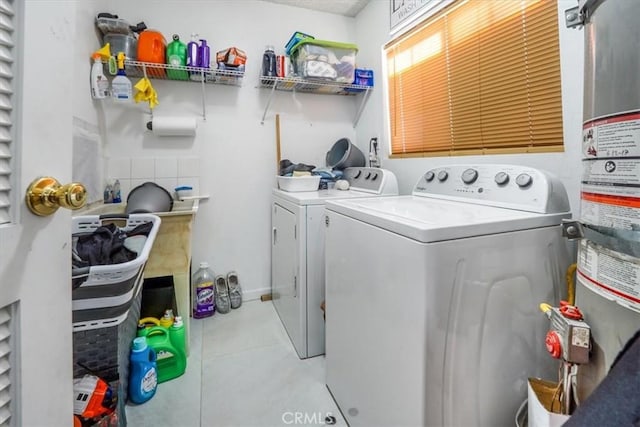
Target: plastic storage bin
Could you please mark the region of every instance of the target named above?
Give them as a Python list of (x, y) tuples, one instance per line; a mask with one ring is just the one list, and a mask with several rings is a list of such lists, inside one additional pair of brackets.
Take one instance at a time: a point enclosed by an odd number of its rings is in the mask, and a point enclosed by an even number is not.
[(295, 192), (314, 191), (318, 190), (320, 181), (320, 175), (314, 175), (312, 176), (302, 176), (294, 177), (278, 176), (278, 185), (281, 190), (289, 192)]
[(349, 84), (354, 81), (356, 53), (358, 49), (356, 45), (352, 44), (306, 38), (298, 42), (291, 50), (291, 60), (294, 68), (294, 72), (300, 77), (307, 79), (311, 79), (340, 82)]
[(285, 51), (286, 55), (291, 55), (291, 51), (294, 46), (300, 41), (307, 38), (312, 39), (314, 39), (314, 37), (310, 35), (301, 32), (295, 31), (285, 46)]
[(72, 230), (73, 234), (91, 233), (108, 222), (119, 224), (121, 229), (130, 230), (141, 224), (151, 222), (153, 225), (148, 235), (142, 250), (135, 259), (124, 263), (108, 265), (99, 265), (82, 268), (73, 268), (72, 273), (72, 286), (73, 332), (118, 325), (125, 320), (134, 297), (138, 295), (142, 286), (143, 269), (147, 260), (160, 225), (161, 220), (158, 216), (149, 214), (132, 214), (123, 216), (99, 215), (73, 217)]

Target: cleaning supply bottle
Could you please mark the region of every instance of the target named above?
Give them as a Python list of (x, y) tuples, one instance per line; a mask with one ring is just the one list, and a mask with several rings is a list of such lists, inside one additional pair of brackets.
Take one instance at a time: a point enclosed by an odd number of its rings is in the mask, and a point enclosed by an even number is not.
[[(189, 67), (198, 67), (199, 60), (199, 56), (198, 35), (192, 32), (190, 41), (187, 45), (187, 54), (186, 65)], [(199, 75), (199, 73), (193, 70), (190, 70), (189, 73), (190, 76)]]
[[(166, 54), (167, 64), (174, 66), (187, 66), (187, 46), (180, 40), (178, 34), (173, 34), (173, 41), (167, 45)], [(167, 74), (168, 78), (174, 80), (188, 80), (189, 76), (187, 71), (178, 69), (168, 69)]]
[(127, 78), (125, 73), (124, 64), (125, 56), (123, 52), (119, 52), (117, 56), (118, 67), (118, 71), (112, 82), (112, 95), (114, 99), (119, 102), (132, 102), (132, 86), (131, 81)]
[(156, 391), (158, 382), (156, 358), (156, 353), (153, 348), (147, 345), (147, 341), (146, 337), (135, 337), (133, 342), (130, 359), (129, 375), (128, 394), (129, 398), (133, 403), (140, 404), (145, 402), (152, 398)]
[(112, 192), (113, 193), (113, 197), (112, 202), (115, 203), (120, 203), (122, 202), (121, 193), (120, 183), (119, 179), (116, 179), (113, 185)]
[[(180, 339), (180, 336), (184, 337), (184, 327), (181, 318), (174, 322), (180, 324), (174, 330), (160, 326), (154, 326), (145, 330), (148, 345), (155, 350), (157, 357), (156, 363), (157, 367), (158, 383), (168, 381), (184, 374), (186, 367), (186, 353), (184, 345), (184, 338)], [(175, 346), (174, 342), (179, 345), (182, 341), (182, 347)], [(176, 336), (172, 341), (172, 335)]]
[(173, 311), (172, 309), (167, 309), (164, 314), (162, 318), (159, 321), (159, 326), (162, 326), (168, 328), (172, 326), (174, 322), (174, 318)]
[(194, 274), (192, 282), (194, 287), (192, 294), (194, 298), (193, 305), (193, 317), (197, 319), (201, 318), (208, 317), (214, 314), (215, 307), (214, 286), (214, 273), (210, 270), (207, 262), (201, 262), (198, 269)]
[[(186, 345), (185, 326), (181, 316), (176, 316), (173, 324), (169, 329), (169, 334), (170, 340), (177, 352), (179, 368), (184, 370), (186, 369)], [(185, 367), (182, 369), (182, 363), (184, 363)]]
[(103, 69), (103, 64), (99, 53), (94, 53), (92, 57), (94, 61), (91, 71), (91, 93), (93, 99), (103, 99), (107, 97), (109, 88), (109, 82), (104, 74)]
[[(263, 55), (262, 70), (262, 76), (276, 77), (276, 57), (274, 51), (274, 47), (271, 45), (266, 45), (265, 51)], [(273, 83), (263, 79), (263, 83)]]
[(200, 39), (200, 43), (198, 56), (198, 66), (202, 68), (206, 68), (206, 69), (210, 68), (210, 48), (207, 44), (207, 41), (204, 39)]

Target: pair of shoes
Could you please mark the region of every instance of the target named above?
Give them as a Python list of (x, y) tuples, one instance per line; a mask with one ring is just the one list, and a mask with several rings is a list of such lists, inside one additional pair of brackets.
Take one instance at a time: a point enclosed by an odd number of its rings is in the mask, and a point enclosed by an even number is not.
[(240, 307), (242, 303), (242, 291), (238, 279), (238, 274), (234, 271), (227, 274), (227, 281), (231, 303), (231, 308), (235, 309)]
[(221, 275), (217, 275), (215, 279), (215, 295), (216, 311), (222, 314), (227, 314), (230, 310), (230, 302), (229, 291), (225, 277)]

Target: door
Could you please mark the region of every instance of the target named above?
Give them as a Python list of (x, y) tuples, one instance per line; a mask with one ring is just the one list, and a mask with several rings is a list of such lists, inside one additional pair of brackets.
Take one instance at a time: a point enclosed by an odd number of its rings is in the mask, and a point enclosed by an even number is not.
[(71, 181), (72, 133), (72, 75), (75, 11), (74, 2), (50, 1), (0, 0), (0, 139), (0, 211), (4, 211), (4, 219), (0, 223), (0, 417), (0, 424), (16, 426), (72, 425), (72, 348), (70, 247), (71, 225), (70, 212), (61, 208), (53, 215), (44, 217), (34, 216), (26, 207), (24, 200), (25, 190), (33, 179), (41, 175), (51, 175), (64, 182)]
[(301, 357), (306, 357), (306, 344), (303, 338), (303, 329), (298, 285), (300, 279), (297, 274), (299, 262), (297, 231), (297, 219), (295, 214), (277, 203), (273, 203), (272, 218), (272, 299), (277, 312), (296, 350)]

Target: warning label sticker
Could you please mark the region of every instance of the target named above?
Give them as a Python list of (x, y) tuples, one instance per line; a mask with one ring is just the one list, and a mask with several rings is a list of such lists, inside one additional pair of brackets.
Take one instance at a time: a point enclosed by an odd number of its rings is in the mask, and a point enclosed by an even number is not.
[(583, 222), (594, 225), (624, 229), (637, 229), (640, 225), (640, 198), (614, 195), (608, 195), (583, 191), (581, 194), (581, 218)]
[(640, 311), (640, 259), (632, 257), (609, 250), (583, 238), (578, 246), (577, 273), (577, 280), (583, 285), (597, 293), (609, 299), (614, 300), (627, 307)]
[(587, 122), (583, 126), (583, 139), (582, 144), (583, 158), (626, 157), (631, 157), (640, 156), (640, 113), (634, 112), (606, 118), (602, 118)]

